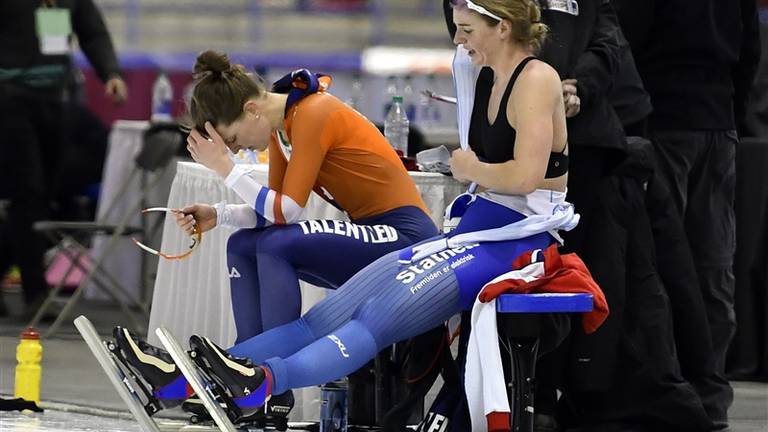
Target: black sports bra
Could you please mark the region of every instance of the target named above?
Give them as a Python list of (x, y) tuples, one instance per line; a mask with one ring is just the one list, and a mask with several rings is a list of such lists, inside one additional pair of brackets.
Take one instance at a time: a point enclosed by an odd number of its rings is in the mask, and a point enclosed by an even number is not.
[[(516, 136), (516, 130), (509, 124), (506, 114), (506, 109), (509, 97), (516, 80), (526, 64), (536, 58), (531, 56), (522, 60), (513, 73), (506, 88), (499, 105), (499, 111), (493, 124), (488, 122), (488, 103), (490, 98), (493, 81), (493, 71), (487, 67), (482, 69), (477, 81), (475, 97), (469, 132), (469, 140), (470, 146), (480, 159), (490, 163), (501, 163), (514, 159), (514, 147)], [(550, 155), (545, 178), (554, 178), (566, 174), (568, 170), (569, 159), (564, 147), (562, 151), (549, 153)]]

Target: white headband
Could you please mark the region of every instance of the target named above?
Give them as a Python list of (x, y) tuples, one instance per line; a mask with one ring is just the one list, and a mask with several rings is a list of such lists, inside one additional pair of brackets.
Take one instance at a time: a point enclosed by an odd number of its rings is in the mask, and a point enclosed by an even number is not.
[(492, 18), (499, 21), (502, 21), (502, 18), (494, 14), (483, 7), (476, 4), (470, 0), (465, 0), (466, 4), (468, 8), (477, 12), (481, 14)]

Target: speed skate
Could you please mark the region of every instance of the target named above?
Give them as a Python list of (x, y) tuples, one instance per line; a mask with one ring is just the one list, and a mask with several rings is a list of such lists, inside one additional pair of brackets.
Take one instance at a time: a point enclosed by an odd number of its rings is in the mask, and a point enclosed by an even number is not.
[(84, 316), (80, 316), (74, 320), (75, 326), (99, 364), (135, 419), (139, 424), (143, 432), (199, 431), (204, 432), (220, 430), (215, 427), (204, 425), (194, 425), (185, 421), (168, 419), (159, 419), (152, 416), (163, 408), (146, 385), (126, 363), (114, 352), (117, 348), (114, 341), (103, 341), (88, 318)]
[(163, 327), (156, 329), (156, 334), (164, 348), (167, 350), (205, 407), (215, 423), (221, 431), (228, 432), (237, 432), (238, 428), (233, 423), (228, 414), (222, 408), (215, 399), (217, 395), (215, 391), (212, 387), (213, 383), (211, 379), (205, 375), (198, 367), (194, 365), (186, 350), (183, 349), (171, 332)]
[[(216, 423), (204, 420), (198, 420), (200, 416), (191, 415), (190, 421), (154, 417), (163, 408), (162, 403), (155, 398), (150, 386), (116, 352), (118, 348), (114, 341), (102, 339), (88, 318), (84, 316), (80, 316), (74, 320), (75, 326), (111, 383), (141, 428), (142, 432), (155, 432), (196, 431), (204, 432), (215, 431), (261, 432), (266, 429), (252, 425), (240, 425), (236, 427), (228, 418), (220, 406), (213, 404), (213, 399), (208, 400), (212, 405), (205, 402), (209, 393), (199, 390), (205, 388), (204, 384), (200, 389), (194, 386), (201, 384), (190, 379), (185, 366), (193, 373), (200, 373), (191, 363), (185, 352), (172, 339), (179, 351), (168, 349), (176, 363), (186, 376), (205, 405), (210, 416)], [(162, 337), (163, 345), (169, 339)], [(176, 353), (180, 353), (181, 361), (176, 357)], [(215, 417), (218, 413), (219, 419)]]
[(88, 318), (82, 315), (74, 320), (74, 324), (101, 367), (118, 393), (142, 428), (146, 432), (160, 432), (161, 429), (152, 417), (160, 408), (150, 392), (139, 382), (139, 378), (116, 356), (112, 352), (116, 347), (113, 342), (103, 341)]

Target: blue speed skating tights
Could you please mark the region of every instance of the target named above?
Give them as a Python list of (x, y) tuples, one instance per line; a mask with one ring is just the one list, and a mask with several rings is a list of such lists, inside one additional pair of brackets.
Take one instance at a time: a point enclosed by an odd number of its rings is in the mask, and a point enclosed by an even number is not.
[(321, 287), (336, 289), (363, 268), (385, 254), (400, 249), (436, 235), (438, 231), (429, 216), (417, 207), (401, 207), (380, 215), (351, 223), (331, 220), (312, 220), (284, 226), (274, 226), (264, 229), (242, 229), (230, 236), (227, 246), (227, 256), (233, 311), (237, 333), (236, 344), (267, 330), (290, 322), (300, 317), (301, 308), (300, 279)]
[[(349, 374), (364, 365), (382, 349), (398, 341), (418, 335), (440, 324), (458, 312), (470, 309), (481, 287), (498, 275), (511, 270), (511, 265), (516, 257), (528, 250), (547, 247), (554, 240), (547, 232), (519, 240), (476, 244), (443, 251), (413, 263), (403, 264), (399, 262), (400, 253), (396, 251), (383, 256), (358, 273), (312, 308), (302, 317), (238, 344), (228, 350), (232, 355), (250, 358), (258, 364), (267, 364), (274, 377), (272, 394), (279, 394), (289, 389), (321, 384)], [(480, 198), (470, 205), (460, 224), (453, 234), (501, 226), (525, 218), (521, 214), (493, 202)]]

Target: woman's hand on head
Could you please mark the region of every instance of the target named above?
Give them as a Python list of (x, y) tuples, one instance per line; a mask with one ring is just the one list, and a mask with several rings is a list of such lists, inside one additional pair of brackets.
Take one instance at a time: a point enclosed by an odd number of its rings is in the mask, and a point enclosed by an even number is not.
[(212, 229), (217, 225), (217, 213), (213, 206), (206, 204), (195, 204), (179, 209), (174, 209), (172, 212), (175, 218), (177, 225), (185, 232), (190, 235), (194, 234), (194, 229), (196, 225), (203, 233)]
[(472, 174), (480, 162), (473, 150), (469, 149), (465, 150), (461, 149), (457, 149), (452, 152), (450, 161), (451, 171), (454, 178), (460, 181), (472, 181)]
[(205, 122), (205, 128), (209, 138), (205, 137), (195, 129), (193, 129), (187, 139), (187, 148), (191, 155), (195, 161), (218, 173), (220, 176), (225, 177), (229, 174), (234, 165), (229, 156), (230, 152), (222, 138), (210, 122)]

